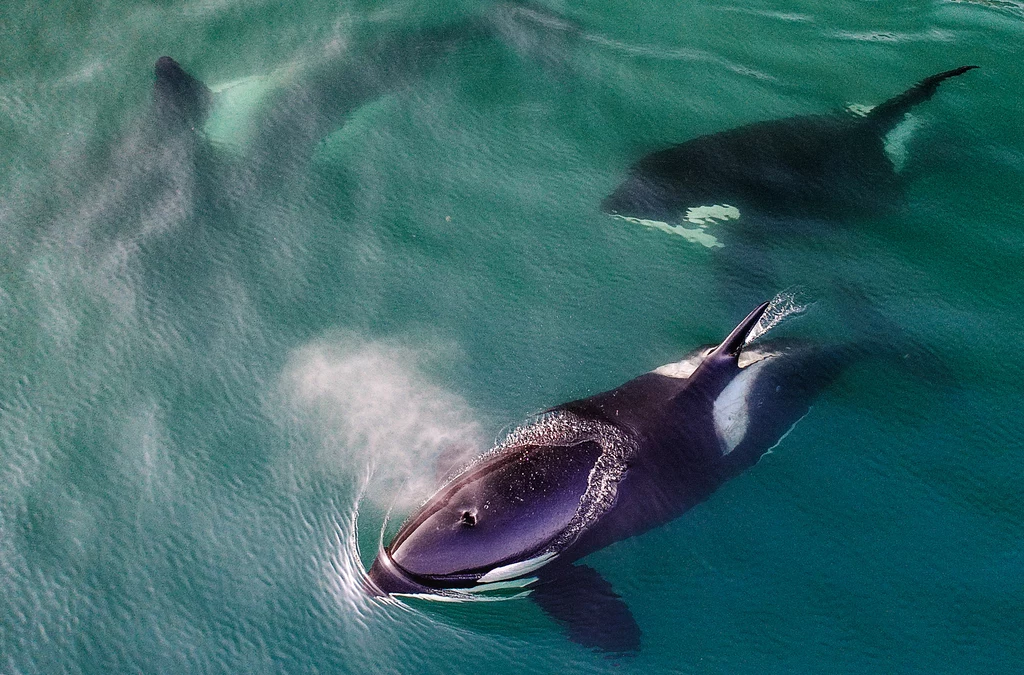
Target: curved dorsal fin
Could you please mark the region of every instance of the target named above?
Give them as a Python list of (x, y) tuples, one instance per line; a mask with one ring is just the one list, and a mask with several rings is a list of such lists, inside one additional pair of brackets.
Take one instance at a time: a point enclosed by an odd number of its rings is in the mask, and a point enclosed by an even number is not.
[(711, 352), (701, 363), (690, 377), (691, 381), (698, 381), (701, 375), (719, 368), (725, 364), (737, 365), (740, 352), (750, 334), (770, 305), (770, 302), (764, 302), (747, 315), (725, 339), (722, 343)]
[(869, 120), (884, 134), (902, 119), (904, 114), (917, 105), (931, 98), (940, 84), (947, 79), (958, 76), (979, 66), (969, 65), (942, 72), (924, 79), (906, 91), (873, 108), (868, 115)]

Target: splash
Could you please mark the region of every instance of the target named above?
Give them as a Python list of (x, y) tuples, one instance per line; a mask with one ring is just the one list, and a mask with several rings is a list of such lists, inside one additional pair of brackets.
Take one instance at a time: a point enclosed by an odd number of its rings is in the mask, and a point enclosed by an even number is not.
[(787, 290), (779, 293), (772, 299), (768, 308), (748, 336), (746, 343), (749, 344), (774, 328), (788, 318), (805, 312), (809, 307), (808, 303), (802, 302), (798, 299), (799, 291), (795, 290)]
[(547, 552), (556, 553), (563, 550), (585, 530), (611, 508), (616, 498), (618, 484), (625, 474), (627, 465), (637, 452), (636, 439), (618, 428), (604, 422), (585, 419), (567, 411), (557, 411), (543, 415), (538, 419), (516, 429), (491, 452), (497, 454), (505, 451), (509, 448), (526, 445), (559, 446), (569, 447), (587, 441), (596, 441), (601, 448), (601, 453), (588, 477), (588, 485), (575, 515), (564, 531), (546, 548)]

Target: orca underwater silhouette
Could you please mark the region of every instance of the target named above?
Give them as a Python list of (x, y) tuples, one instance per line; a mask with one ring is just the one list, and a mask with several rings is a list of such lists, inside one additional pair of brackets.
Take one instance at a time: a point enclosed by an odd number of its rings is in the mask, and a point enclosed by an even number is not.
[(912, 108), (931, 98), (943, 81), (961, 75), (978, 66), (963, 66), (928, 77), (906, 91), (859, 116), (851, 112), (802, 116), (759, 122), (695, 138), (678, 145), (649, 154), (632, 165), (625, 180), (601, 203), (604, 213), (655, 224), (691, 223), (699, 226), (679, 233), (709, 247), (722, 246), (702, 225), (741, 218), (749, 215), (839, 220), (862, 214), (874, 214), (897, 201), (903, 190), (893, 161), (886, 153), (885, 138)]

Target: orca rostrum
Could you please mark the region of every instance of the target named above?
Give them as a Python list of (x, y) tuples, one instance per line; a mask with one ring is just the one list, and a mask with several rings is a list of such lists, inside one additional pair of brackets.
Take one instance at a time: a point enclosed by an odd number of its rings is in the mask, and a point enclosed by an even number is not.
[(770, 305), (757, 306), (719, 345), (699, 348), (680, 360), (638, 377), (609, 392), (556, 406), (511, 434), (452, 478), (403, 524), (389, 545), (382, 547), (368, 574), (367, 589), (374, 595), (398, 594), (449, 600), (468, 599), (491, 593), (526, 593), (578, 643), (607, 652), (635, 652), (640, 646), (640, 629), (625, 604), (595, 569), (577, 562), (591, 552), (669, 522), (706, 499), (726, 481), (756, 463), (806, 414), (813, 400), (848, 364), (850, 351), (782, 340), (748, 343), (750, 335)]

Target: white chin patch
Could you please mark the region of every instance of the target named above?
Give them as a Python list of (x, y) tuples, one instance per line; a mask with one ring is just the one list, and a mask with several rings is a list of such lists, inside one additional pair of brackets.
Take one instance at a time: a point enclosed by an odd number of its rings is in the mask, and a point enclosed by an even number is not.
[(476, 586), (465, 589), (465, 593), (475, 594), (486, 593), (511, 589), (518, 589), (537, 581), (537, 577), (522, 577), (505, 581), (500, 581), (488, 583), (480, 583)]
[(549, 552), (537, 557), (496, 568), (481, 577), (478, 581), (479, 584), (488, 584), (494, 582), (504, 581), (517, 578), (534, 571), (545, 565), (555, 558), (557, 554), (553, 552)]

